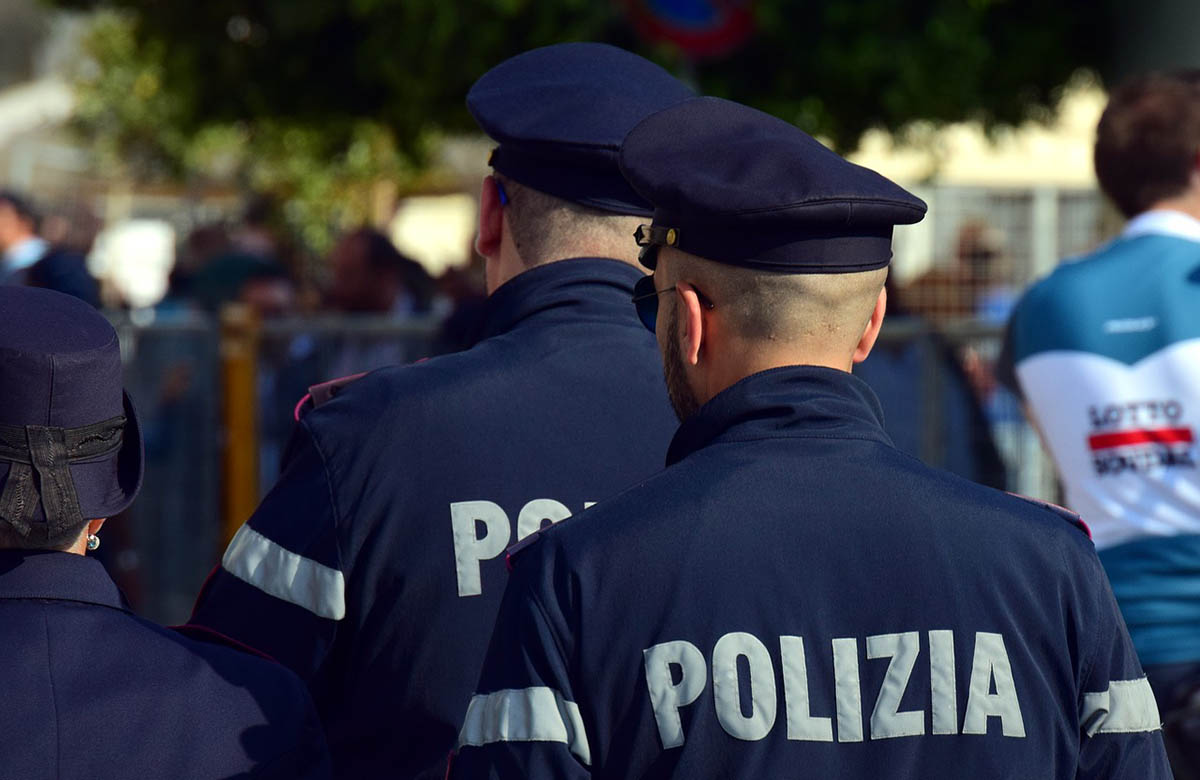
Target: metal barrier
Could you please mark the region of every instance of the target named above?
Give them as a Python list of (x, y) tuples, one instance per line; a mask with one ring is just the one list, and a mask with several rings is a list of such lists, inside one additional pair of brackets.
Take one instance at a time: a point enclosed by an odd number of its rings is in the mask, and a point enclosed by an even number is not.
[(435, 355), (438, 350), (439, 322), (433, 319), (397, 320), (388, 318), (323, 316), (315, 318), (263, 322), (258, 336), (256, 392), (258, 415), (257, 497), (261, 497), (277, 477), (282, 455), (292, 431), (296, 404), (313, 384), (387, 366), (411, 363)]
[[(146, 438), (147, 470), (143, 493), (128, 513), (105, 526), (104, 560), (142, 614), (168, 623), (186, 620), (195, 595), (232, 533), (246, 520), (277, 477), (280, 459), (293, 428), (293, 409), (310, 385), (331, 378), (432, 356), (438, 349), (436, 321), (398, 322), (386, 319), (330, 317), (257, 323), (245, 311), (229, 310), (219, 323), (197, 314), (143, 323), (116, 317), (125, 362), (127, 386), (138, 410)], [(1001, 483), (1009, 489), (1053, 500), (1057, 497), (1053, 470), (1015, 400), (994, 388), (982, 387), (990, 395), (982, 408), (969, 406), (980, 379), (954, 366), (954, 357), (965, 353), (985, 361), (999, 349), (1000, 328), (963, 321), (936, 334), (918, 320), (888, 319), (873, 356), (856, 370), (879, 394), (895, 444), (927, 462), (984, 482)], [(999, 449), (999, 476), (990, 472), (972, 432), (980, 421)]]
[(186, 619), (197, 590), (213, 563), (219, 546), (221, 484), (219, 474), (223, 427), (218, 392), (220, 374), (218, 331), (206, 319), (187, 317), (142, 328), (127, 320), (117, 322), (125, 368), (125, 383), (139, 416), (145, 442), (146, 470), (143, 491), (129, 510), (105, 525), (101, 557), (141, 613), (168, 623)]

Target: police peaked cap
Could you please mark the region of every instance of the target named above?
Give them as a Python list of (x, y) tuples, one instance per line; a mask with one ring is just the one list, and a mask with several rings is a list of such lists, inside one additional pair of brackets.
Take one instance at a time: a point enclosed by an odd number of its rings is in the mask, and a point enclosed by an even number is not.
[(17, 286), (0, 286), (0, 429), (0, 519), (23, 537), (41, 533), (48, 540), (88, 519), (107, 518), (129, 507), (141, 486), (144, 460), (141, 435), (133, 407), (123, 390), (119, 342), (113, 326), (87, 303), (54, 291)]
[(652, 207), (634, 192), (619, 172), (617, 161), (620, 143), (630, 129), (649, 114), (693, 96), (694, 92), (656, 64), (614, 46), (592, 43), (566, 43), (524, 52), (494, 67), (474, 83), (467, 96), (467, 106), (483, 131), (499, 143), (489, 162), (497, 172), (538, 191), (596, 209), (621, 214), (650, 216)]
[(880, 174), (847, 161), (790, 123), (731, 101), (701, 96), (659, 111), (639, 123), (626, 137), (620, 153), (620, 167), (634, 189), (654, 205), (653, 223), (638, 230), (637, 241), (645, 247), (643, 262), (653, 269), (658, 246), (672, 246), (691, 254), (724, 264), (789, 273), (843, 273), (878, 269), (890, 263), (893, 225), (920, 222), (927, 204)]

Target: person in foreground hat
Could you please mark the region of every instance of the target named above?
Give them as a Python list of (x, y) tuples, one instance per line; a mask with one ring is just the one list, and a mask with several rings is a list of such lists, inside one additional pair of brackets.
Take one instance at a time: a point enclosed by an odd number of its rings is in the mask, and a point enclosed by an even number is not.
[(698, 98), (657, 113), (636, 126), (624, 143), (620, 163), (633, 186), (656, 206), (653, 224), (638, 230), (652, 275), (635, 298), (660, 341), (669, 393), (682, 421), (661, 474), (528, 541), (512, 557), (513, 569), (479, 684), (464, 721), (450, 776), (560, 778), (896, 777), (1168, 778), (1157, 710), (1081, 520), (1072, 515), (931, 469), (893, 448), (881, 426), (878, 401), (850, 369), (869, 354), (883, 319), (892, 227), (921, 219), (925, 204), (881, 176), (846, 162), (791, 125), (746, 107), (713, 98)]
[(214, 779), (241, 776), (312, 779), (329, 777), (328, 756), (312, 702), (301, 682), (284, 667), (235, 649), (190, 639), (136, 617), (99, 562), (85, 555), (97, 547), (104, 519), (125, 509), (135, 499), (143, 474), (142, 442), (134, 410), (122, 390), (119, 344), (113, 327), (85, 302), (53, 291), (0, 286), (0, 472), (0, 645), (6, 648), (0, 678), (6, 701), (0, 712), (0, 777), (72, 780), (125, 777)]
[(227, 633), (282, 660), (309, 681), (330, 740), (337, 775), (349, 778), (442, 777), (479, 670), (506, 577), (504, 549), (546, 523), (561, 520), (655, 472), (676, 424), (662, 386), (657, 351), (627, 302), (641, 271), (628, 235), (650, 207), (629, 188), (616, 165), (620, 140), (638, 120), (692, 93), (658, 66), (621, 50), (598, 44), (566, 44), (530, 51), (494, 67), (472, 87), (466, 102), (482, 128), (499, 143), (482, 188), (477, 250), (487, 259), (486, 338), (471, 350), (317, 389), (303, 409), (281, 479), (227, 549), (221, 566), (199, 597), (193, 621)]

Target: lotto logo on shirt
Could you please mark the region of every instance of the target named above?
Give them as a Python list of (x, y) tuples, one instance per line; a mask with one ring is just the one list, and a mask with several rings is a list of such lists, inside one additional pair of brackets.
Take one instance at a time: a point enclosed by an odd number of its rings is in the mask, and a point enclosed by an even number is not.
[(1184, 408), (1178, 400), (1142, 401), (1088, 407), (1090, 429), (1087, 442), (1097, 476), (1137, 473), (1170, 468), (1195, 468), (1195, 435), (1193, 429), (1183, 422)]

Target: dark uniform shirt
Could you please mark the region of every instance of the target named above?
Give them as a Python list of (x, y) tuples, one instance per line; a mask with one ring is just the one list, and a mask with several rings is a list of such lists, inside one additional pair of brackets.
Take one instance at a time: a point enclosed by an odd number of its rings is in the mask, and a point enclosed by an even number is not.
[(833, 369), (790, 366), (753, 375), (722, 392), (682, 425), (672, 443), (666, 471), (569, 522), (541, 533), (513, 555), (511, 577), (477, 691), (466, 716), (451, 777), (716, 778), (748, 777), (959, 778), (1168, 778), (1157, 711), (1090, 542), (1078, 519), (930, 468), (893, 448), (881, 427), (879, 405), (864, 382)]
[(506, 283), (488, 299), (486, 339), (469, 351), (369, 374), (302, 418), (279, 482), (237, 537), (199, 599), (193, 621), (227, 633), (283, 661), (309, 681), (327, 731), (340, 777), (440, 777), (470, 698), (507, 576), (504, 549), (549, 521), (558, 521), (658, 471), (676, 423), (667, 401), (654, 338), (638, 323), (630, 298), (638, 270), (610, 259), (574, 259), (534, 268)]
[(134, 616), (98, 561), (70, 553), (0, 550), (0, 644), (5, 650), (0, 676), (5, 702), (0, 709), (0, 778), (7, 780), (115, 780), (123, 778), (216, 779), (242, 777), (314, 780), (329, 777), (328, 756), (310, 696), (295, 675), (278, 665), (235, 649), (194, 641)]

